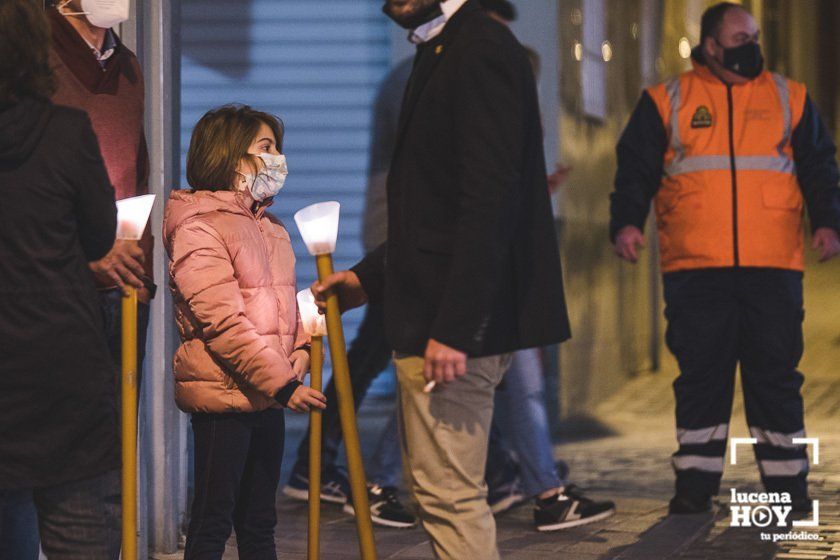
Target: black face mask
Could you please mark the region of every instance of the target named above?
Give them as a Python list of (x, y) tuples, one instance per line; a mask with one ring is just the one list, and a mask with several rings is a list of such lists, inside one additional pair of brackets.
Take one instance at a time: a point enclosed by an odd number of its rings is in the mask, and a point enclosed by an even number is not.
[(754, 79), (762, 72), (764, 65), (764, 60), (762, 54), (760, 45), (754, 42), (750, 42), (736, 47), (729, 48), (723, 47), (723, 65), (726, 69), (747, 79)]

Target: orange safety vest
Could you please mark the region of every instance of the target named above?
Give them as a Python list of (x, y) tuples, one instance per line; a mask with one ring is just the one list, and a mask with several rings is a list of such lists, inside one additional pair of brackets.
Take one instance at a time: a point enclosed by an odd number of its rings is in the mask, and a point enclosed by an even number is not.
[(662, 182), (655, 198), (655, 210), (659, 235), (662, 272), (714, 267), (767, 267), (797, 270), (804, 270), (803, 198), (796, 175), (791, 138), (803, 112), (806, 96), (804, 85), (767, 71), (746, 84), (727, 86), (706, 67), (695, 63), (695, 69), (647, 90), (658, 109), (668, 135)]

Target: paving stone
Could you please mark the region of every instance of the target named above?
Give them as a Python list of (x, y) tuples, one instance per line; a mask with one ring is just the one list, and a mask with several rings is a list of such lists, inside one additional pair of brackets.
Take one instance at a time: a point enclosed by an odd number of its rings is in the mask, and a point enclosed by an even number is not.
[[(675, 450), (670, 383), (674, 373), (640, 376), (597, 410), (598, 419), (611, 428), (615, 435), (598, 439), (563, 443), (555, 447), (555, 457), (566, 461), (571, 469), (571, 480), (594, 497), (614, 500), (618, 506), (616, 515), (600, 523), (552, 533), (539, 533), (533, 529), (530, 507), (523, 507), (497, 518), (498, 545), (504, 560), (702, 560), (840, 560), (840, 505), (837, 498), (840, 485), (840, 434), (840, 409), (832, 399), (840, 393), (840, 381), (834, 373), (836, 361), (807, 354), (802, 369), (808, 373), (804, 389), (809, 437), (821, 437), (820, 465), (813, 465), (809, 479), (813, 498), (821, 500), (821, 527), (795, 529), (818, 532), (823, 541), (762, 542), (759, 529), (729, 527), (728, 488), (753, 491), (762, 490), (758, 473), (752, 454), (739, 455), (739, 465), (726, 465), (716, 512), (706, 516), (667, 516), (667, 505), (674, 488), (669, 456)], [(358, 559), (355, 523), (336, 506), (322, 506), (322, 560)], [(305, 557), (306, 535), (306, 504), (278, 497), (278, 558), (299, 560)], [(421, 529), (397, 530), (375, 528), (380, 557), (407, 560), (428, 560), (433, 558), (427, 534)], [(363, 450), (371, 449), (392, 405), (373, 402), (364, 404), (359, 419)], [(306, 423), (302, 417), (288, 415), (285, 464), (288, 468)], [(740, 399), (736, 402), (731, 436), (748, 436)], [(224, 560), (236, 560), (235, 546), (227, 547)], [(160, 558), (177, 560), (177, 554)], [(816, 415), (810, 406), (819, 403)]]

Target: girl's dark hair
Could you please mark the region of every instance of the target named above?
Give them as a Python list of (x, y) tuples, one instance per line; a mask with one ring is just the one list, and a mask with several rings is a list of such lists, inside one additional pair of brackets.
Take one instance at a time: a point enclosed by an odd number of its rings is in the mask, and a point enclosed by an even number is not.
[(50, 27), (43, 8), (40, 3), (33, 0), (1, 0), (0, 5), (0, 107), (10, 105), (26, 97), (49, 99), (56, 89), (49, 62), (49, 51), (51, 38)]
[(257, 111), (246, 105), (226, 105), (206, 112), (195, 126), (192, 134), (186, 162), (187, 181), (192, 189), (214, 191), (230, 189), (234, 182), (237, 168), (241, 159), (248, 157), (248, 150), (263, 123), (269, 126), (274, 134), (277, 150), (282, 152), (284, 128), (282, 121), (268, 113)]

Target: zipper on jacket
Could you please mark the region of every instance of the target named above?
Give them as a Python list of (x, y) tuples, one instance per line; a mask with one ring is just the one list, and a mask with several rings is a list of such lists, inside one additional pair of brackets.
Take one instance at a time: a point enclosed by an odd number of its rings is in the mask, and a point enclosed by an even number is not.
[(732, 93), (732, 85), (727, 83), (728, 121), (729, 131), (730, 166), (731, 170), (732, 202), (733, 251), (734, 261), (734, 267), (739, 267), (740, 263), (739, 254), (738, 229), (738, 213), (737, 190), (737, 185), (734, 142), (734, 115)]

